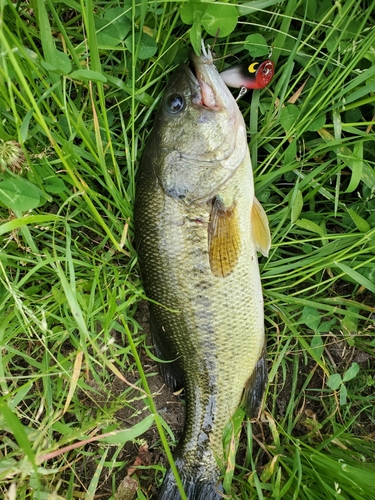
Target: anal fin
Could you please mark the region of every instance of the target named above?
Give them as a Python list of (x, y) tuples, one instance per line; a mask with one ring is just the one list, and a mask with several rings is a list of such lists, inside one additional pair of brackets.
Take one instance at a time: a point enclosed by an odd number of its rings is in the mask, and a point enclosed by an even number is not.
[(264, 392), (268, 378), (268, 374), (266, 356), (266, 350), (264, 346), (261, 356), (255, 367), (253, 372), (249, 378), (244, 389), (241, 405), (249, 418), (254, 418), (258, 413), (260, 405), (261, 405)]

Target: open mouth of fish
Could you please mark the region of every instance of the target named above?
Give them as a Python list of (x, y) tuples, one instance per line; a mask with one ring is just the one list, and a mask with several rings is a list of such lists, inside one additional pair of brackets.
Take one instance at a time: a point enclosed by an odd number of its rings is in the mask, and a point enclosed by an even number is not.
[(218, 94), (223, 91), (222, 89), (222, 85), (217, 86), (217, 77), (221, 78), (214, 65), (211, 52), (202, 45), (202, 55), (198, 58), (194, 53), (190, 55), (190, 59), (189, 64), (186, 68), (189, 79), (191, 83), (192, 93), (192, 100), (193, 104), (215, 111), (219, 110), (223, 107), (223, 103)]
[[(216, 161), (221, 163), (222, 168), (232, 171), (241, 163), (247, 151), (246, 135), (244, 132), (244, 125), (242, 116), (238, 108), (237, 104), (214, 64), (211, 52), (202, 46), (202, 54), (198, 57), (194, 52), (190, 56), (190, 60), (189, 65), (183, 66), (185, 73), (190, 85), (191, 95), (190, 94), (191, 103), (202, 110), (200, 121), (205, 122), (213, 119), (226, 123), (226, 129), (231, 132), (223, 136), (222, 142), (216, 151), (211, 151), (207, 152), (207, 160), (204, 155), (200, 157), (200, 162), (209, 162)], [(188, 160), (191, 156), (185, 153), (182, 156)], [(237, 139), (243, 134), (245, 138), (244, 141)]]

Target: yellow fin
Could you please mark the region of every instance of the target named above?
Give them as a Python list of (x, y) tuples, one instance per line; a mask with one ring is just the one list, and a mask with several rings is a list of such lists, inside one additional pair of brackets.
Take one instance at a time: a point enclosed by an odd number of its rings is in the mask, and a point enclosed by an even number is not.
[(209, 257), (211, 270), (214, 275), (218, 277), (226, 277), (232, 272), (238, 260), (241, 248), (241, 242), (238, 215), (237, 210), (235, 206), (225, 209), (217, 198), (213, 204), (210, 221), (208, 229), (208, 235)]
[(271, 236), (267, 216), (263, 208), (258, 200), (254, 196), (254, 199), (251, 216), (252, 222), (252, 233), (255, 245), (257, 250), (267, 257), (271, 246)]

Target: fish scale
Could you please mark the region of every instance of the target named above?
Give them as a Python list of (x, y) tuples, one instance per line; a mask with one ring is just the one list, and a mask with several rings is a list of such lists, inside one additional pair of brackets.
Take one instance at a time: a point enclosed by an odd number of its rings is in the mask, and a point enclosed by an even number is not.
[[(161, 372), (173, 390), (183, 386), (186, 397), (186, 416), (183, 434), (174, 456), (188, 500), (219, 499), (222, 488), (219, 479), (224, 461), (222, 437), (225, 426), (241, 403), (245, 388), (255, 376), (255, 393), (247, 407), (250, 412), (255, 410), (262, 396), (265, 380), (263, 302), (257, 257), (258, 244), (253, 237), (252, 225), (259, 219), (251, 216), (255, 205), (252, 172), (243, 118), (233, 98), (218, 74), (208, 52), (193, 60), (197, 71), (197, 77), (185, 66), (178, 69), (167, 88), (151, 134), (145, 148), (138, 175), (135, 213), (137, 248), (143, 282), (147, 296), (151, 299), (151, 328), (157, 356), (172, 363), (160, 364)], [(173, 474), (168, 470), (159, 497), (163, 500), (180, 498)], [(192, 103), (200, 91), (199, 75), (210, 85), (215, 99), (215, 108), (210, 109), (201, 95), (201, 103)], [(186, 103), (179, 116), (168, 111), (168, 99), (176, 104), (176, 94)], [(217, 147), (212, 153), (211, 172), (208, 163), (212, 142)], [(236, 128), (231, 139), (226, 132), (234, 123)], [(169, 161), (172, 155), (176, 162), (172, 170)], [(201, 142), (196, 145), (198, 133)], [(194, 157), (194, 167), (189, 167)]]

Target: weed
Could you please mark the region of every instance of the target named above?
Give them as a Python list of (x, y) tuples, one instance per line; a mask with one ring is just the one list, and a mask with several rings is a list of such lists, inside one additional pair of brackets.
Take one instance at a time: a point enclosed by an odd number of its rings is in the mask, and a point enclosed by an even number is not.
[[(228, 463), (223, 484), (230, 498), (321, 499), (374, 499), (375, 428), (374, 401), (375, 184), (374, 147), (375, 62), (374, 1), (349, 0), (342, 2), (297, 0), (227, 3), (99, 1), (0, 1), (0, 376), (0, 492), (7, 499), (115, 498), (119, 484), (128, 477), (134, 496), (152, 498), (167, 464), (163, 456), (176, 441), (178, 429), (170, 427), (167, 414), (158, 405), (158, 389), (150, 389), (156, 370), (147, 368), (148, 341), (134, 314), (144, 296), (138, 272), (132, 218), (137, 165), (167, 78), (179, 62), (186, 61), (191, 45), (198, 52), (202, 36), (214, 49), (219, 70), (268, 55), (276, 65), (276, 76), (266, 89), (252, 91), (238, 101), (247, 126), (257, 194), (269, 217), (273, 243), (269, 257), (260, 260), (268, 335), (269, 384), (261, 419), (251, 422), (239, 413), (227, 435)], [(140, 448), (150, 461), (140, 458)]]

